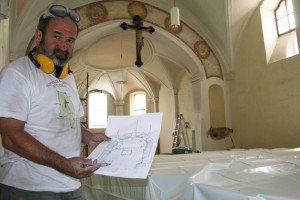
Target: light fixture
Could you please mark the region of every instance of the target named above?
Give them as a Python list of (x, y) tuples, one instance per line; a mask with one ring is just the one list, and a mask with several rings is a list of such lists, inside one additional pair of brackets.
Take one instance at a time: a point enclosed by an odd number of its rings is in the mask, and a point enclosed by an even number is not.
[(170, 10), (171, 26), (171, 28), (174, 29), (178, 28), (180, 25), (180, 21), (179, 10), (180, 9), (175, 6), (175, 0), (174, 1), (174, 8), (173, 6)]

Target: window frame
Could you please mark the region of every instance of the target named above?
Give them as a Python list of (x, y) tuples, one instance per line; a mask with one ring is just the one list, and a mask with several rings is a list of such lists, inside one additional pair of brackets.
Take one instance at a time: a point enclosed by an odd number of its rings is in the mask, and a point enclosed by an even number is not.
[[(289, 17), (288, 17), (291, 13), (289, 15), (288, 11), (288, 7), (287, 0), (280, 0), (277, 6), (274, 11), (274, 19), (275, 19), (277, 34), (279, 38), (281, 36), (287, 34), (295, 30), (296, 28), (297, 27), (293, 28), (290, 28), (290, 24)], [(279, 28), (278, 21), (276, 13), (278, 9), (279, 9), (282, 2), (285, 2), (285, 6), (286, 14), (284, 17), (287, 17), (288, 21), (288, 28), (289, 30), (285, 32), (281, 33), (279, 33)], [(294, 0), (291, 0), (291, 5), (292, 3), (293, 10), (292, 14), (294, 14), (294, 22), (295, 20), (295, 15), (293, 2), (292, 1)], [(282, 19), (281, 17), (280, 19)]]

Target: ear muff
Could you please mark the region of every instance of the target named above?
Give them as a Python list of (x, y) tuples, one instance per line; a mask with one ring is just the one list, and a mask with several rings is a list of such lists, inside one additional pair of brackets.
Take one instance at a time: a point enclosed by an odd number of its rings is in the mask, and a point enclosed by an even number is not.
[(56, 69), (55, 74), (57, 78), (62, 79), (66, 77), (66, 76), (70, 71), (69, 72), (69, 67), (67, 63), (65, 66), (61, 67), (56, 67)]
[(50, 74), (54, 72), (55, 70), (55, 76), (60, 79), (61, 79), (65, 78), (68, 73), (70, 73), (69, 67), (67, 63), (64, 67), (56, 67), (53, 62), (50, 58), (42, 54), (38, 54), (35, 59), (32, 54), (34, 53), (35, 49), (29, 53), (28, 56), (29, 58), (37, 68), (41, 69), (44, 73)]
[(42, 54), (38, 54), (36, 57), (37, 62), (41, 65), (40, 66), (39, 68), (44, 72), (48, 74), (50, 74), (54, 72), (55, 68), (53, 61), (48, 57)]

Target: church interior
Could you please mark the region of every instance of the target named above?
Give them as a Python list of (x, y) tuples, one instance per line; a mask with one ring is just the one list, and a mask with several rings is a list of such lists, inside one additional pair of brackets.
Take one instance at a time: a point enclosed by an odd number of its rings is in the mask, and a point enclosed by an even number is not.
[[(152, 178), (133, 182), (128, 187), (126, 180), (92, 177), (84, 182), (87, 188), (98, 188), (94, 192), (90, 192), (90, 199), (97, 199), (95, 193), (103, 190), (105, 184), (111, 189), (110, 193), (98, 195), (106, 199), (123, 199), (135, 199), (135, 195), (143, 196), (147, 199), (201, 199), (190, 194), (191, 186), (197, 187), (205, 182), (202, 174), (195, 174), (195, 168), (183, 165), (198, 158), (185, 156), (196, 156), (208, 152), (206, 161), (216, 163), (239, 156), (246, 151), (243, 164), (255, 168), (254, 162), (245, 164), (247, 159), (264, 157), (264, 166), (276, 166), (279, 171), (289, 169), (291, 173), (285, 175), (285, 179), (278, 182), (259, 179), (258, 183), (269, 188), (276, 188), (276, 184), (288, 183), (294, 172), (299, 177), (300, 154), (296, 150), (300, 145), (300, 123), (298, 122), (300, 114), (300, 58), (299, 53), (300, 29), (300, 0), (136, 0), (46, 0), (0, 0), (0, 69), (11, 61), (26, 55), (35, 45), (33, 39), (35, 29), (39, 18), (50, 5), (60, 4), (73, 9), (80, 14), (79, 32), (70, 64), (85, 111), (85, 116), (81, 121), (92, 131), (105, 131), (105, 127), (89, 128), (89, 94), (96, 92), (107, 94), (107, 115), (131, 115), (134, 94), (145, 94), (145, 113), (163, 112), (161, 129), (153, 167), (150, 171)], [(242, 189), (233, 186), (241, 185), (240, 181), (228, 182), (233, 176), (225, 180), (224, 178), (204, 179), (211, 184), (206, 187), (202, 186), (202, 199), (217, 199), (218, 195), (225, 195), (223, 199), (243, 199), (252, 195), (253, 199), (263, 193), (272, 196), (283, 196), (287, 199), (298, 199), (297, 189), (283, 187), (275, 193), (268, 193), (261, 188), (258, 193), (251, 180), (244, 182)], [(182, 178), (181, 173), (167, 180), (169, 184), (176, 178), (178, 184), (165, 186), (159, 177), (163, 171), (170, 175), (172, 170), (163, 167), (171, 160), (164, 160), (172, 151), (178, 123), (180, 123), (180, 140), (178, 146), (191, 148), (193, 152), (189, 155), (177, 155), (180, 161), (176, 164), (186, 167), (190, 179)], [(278, 21), (275, 14), (282, 2), (293, 4), (294, 27), (281, 35), (278, 31)], [(114, 196), (113, 186), (119, 185), (125, 190)], [(226, 191), (240, 191), (231, 196), (217, 187), (226, 185)], [(179, 24), (173, 25), (173, 14), (179, 19)], [(228, 172), (229, 165), (217, 165)], [(178, 14), (170, 13), (171, 8), (178, 8)], [(284, 155), (294, 161), (279, 160)], [(293, 181), (295, 187), (300, 185), (299, 179)], [(283, 167), (284, 163), (293, 163), (287, 168)], [(279, 162), (272, 165), (267, 159)], [(84, 153), (88, 155), (89, 149), (83, 148)], [(246, 168), (237, 168), (244, 172)], [(270, 174), (273, 178), (278, 175)]]

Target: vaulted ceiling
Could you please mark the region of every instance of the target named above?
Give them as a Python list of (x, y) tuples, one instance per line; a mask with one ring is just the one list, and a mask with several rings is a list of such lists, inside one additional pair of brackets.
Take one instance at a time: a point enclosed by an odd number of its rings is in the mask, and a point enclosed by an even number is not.
[[(262, 0), (176, 0), (175, 5), (180, 9), (181, 29), (177, 32), (169, 29), (167, 22), (170, 8), (174, 5), (174, 0), (142, 0), (138, 1), (122, 0), (107, 0), (103, 1), (85, 0), (54, 0), (50, 1), (30, 0), (19, 0), (11, 3), (18, 9), (17, 14), (11, 16), (15, 21), (15, 26), (12, 37), (11, 51), (12, 59), (21, 55), (34, 44), (28, 42), (32, 38), (38, 18), (50, 4), (61, 4), (76, 9), (81, 15), (80, 33), (77, 40), (73, 57), (70, 63), (77, 82), (81, 97), (86, 95), (87, 74), (89, 75), (88, 80), (89, 90), (96, 89), (108, 91), (116, 100), (122, 100), (128, 92), (143, 89), (152, 97), (158, 96), (159, 88), (163, 85), (170, 89), (176, 88), (182, 75), (187, 72), (192, 76), (200, 73), (205, 79), (213, 76), (223, 79), (230, 77), (229, 75), (234, 73), (233, 63), (234, 53), (238, 46), (241, 35), (253, 13)], [(152, 26), (156, 29), (153, 34), (143, 30), (144, 44), (142, 51), (142, 57), (143, 65), (139, 69), (134, 63), (136, 59), (135, 30), (123, 30), (120, 26), (121, 22), (132, 23), (132, 15), (138, 15), (143, 17), (144, 26)], [(202, 57), (202, 41), (206, 44), (211, 54), (207, 57)]]

